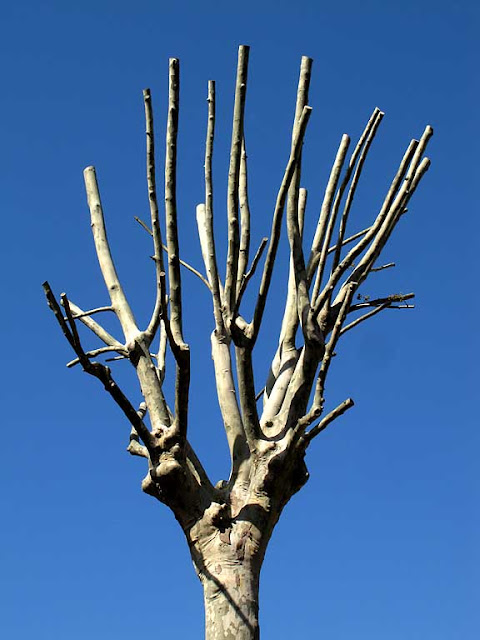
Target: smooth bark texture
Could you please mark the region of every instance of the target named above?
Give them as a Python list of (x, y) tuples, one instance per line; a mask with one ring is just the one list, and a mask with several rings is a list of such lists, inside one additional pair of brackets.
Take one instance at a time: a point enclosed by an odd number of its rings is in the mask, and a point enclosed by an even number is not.
[[(151, 227), (137, 219), (152, 237), (155, 268), (151, 318), (144, 330), (139, 327), (121, 284), (109, 246), (95, 169), (85, 169), (85, 182), (97, 257), (111, 303), (86, 311), (61, 294), (59, 303), (47, 282), (44, 286), (47, 301), (76, 356), (67, 366), (78, 366), (99, 380), (127, 417), (128, 452), (145, 459), (148, 468), (141, 489), (170, 508), (184, 532), (198, 577), (204, 588), (207, 640), (254, 640), (259, 638), (258, 593), (261, 567), (272, 532), (286, 503), (309, 480), (304, 456), (313, 439), (354, 404), (350, 397), (324, 415), (327, 376), (344, 334), (386, 309), (412, 308), (413, 294), (384, 294), (373, 298), (357, 292), (371, 273), (393, 267), (394, 263), (376, 264), (430, 163), (423, 155), (433, 131), (428, 126), (420, 139), (411, 141), (378, 213), (366, 229), (347, 235), (354, 197), (367, 156), (384, 114), (376, 108), (347, 162), (350, 138), (344, 133), (331, 170), (313, 239), (304, 239), (304, 220), (307, 215), (307, 190), (301, 186), (302, 146), (312, 109), (307, 103), (313, 61), (302, 57), (290, 148), (273, 211), (270, 238), (263, 238), (250, 265), (251, 216), (244, 123), (249, 49), (245, 45), (239, 49), (227, 191), (227, 257), (223, 271), (218, 263), (214, 225), (213, 172), (216, 103), (214, 81), (209, 81), (205, 160), (205, 192), (197, 208), (197, 225), (206, 275), (181, 259), (176, 199), (177, 139), (180, 103), (179, 60), (170, 59), (165, 164), (164, 216), (159, 210), (156, 185), (153, 109), (150, 91), (144, 90), (146, 129), (146, 168)], [(211, 347), (218, 403), (231, 457), (230, 478), (212, 483), (188, 440), (190, 372), (189, 328), (182, 301), (181, 266), (197, 274), (212, 297)], [(290, 250), (290, 265), (282, 326), (267, 380), (257, 385), (253, 355), (264, 317), (279, 245), (284, 215)], [(108, 360), (127, 359), (136, 371), (143, 401), (136, 409), (114, 380), (110, 367), (94, 358), (109, 356)], [(124, 336), (121, 340), (105, 330), (98, 319), (103, 312), (116, 314)], [(166, 402), (163, 387), (169, 361), (175, 369), (175, 394), (173, 408)], [(79, 321), (104, 345), (84, 350), (77, 327)], [(251, 293), (254, 311), (250, 322), (242, 316), (242, 302)], [(250, 293), (255, 269), (261, 271), (258, 290)], [(174, 359), (165, 358), (169, 348)], [(263, 396), (263, 408), (256, 402)]]

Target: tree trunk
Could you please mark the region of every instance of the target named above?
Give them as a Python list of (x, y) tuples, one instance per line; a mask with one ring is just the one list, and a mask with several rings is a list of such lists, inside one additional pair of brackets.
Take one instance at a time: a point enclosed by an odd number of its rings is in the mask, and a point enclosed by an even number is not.
[(253, 568), (245, 563), (233, 564), (227, 563), (218, 564), (212, 568), (212, 573), (204, 571), (201, 577), (204, 590), (205, 616), (205, 640), (259, 640), (259, 632), (258, 613), (259, 609), (258, 602), (259, 578), (260, 569)]

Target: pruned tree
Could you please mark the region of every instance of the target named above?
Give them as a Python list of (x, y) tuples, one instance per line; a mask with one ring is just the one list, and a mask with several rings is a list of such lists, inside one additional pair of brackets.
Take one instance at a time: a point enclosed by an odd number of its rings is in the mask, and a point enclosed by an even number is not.
[[(80, 365), (84, 371), (99, 379), (125, 415), (131, 427), (128, 451), (147, 460), (148, 470), (142, 484), (143, 491), (170, 507), (183, 530), (204, 592), (207, 640), (259, 638), (258, 611), (259, 575), (267, 545), (284, 506), (309, 478), (304, 458), (311, 441), (354, 404), (350, 397), (324, 415), (326, 378), (339, 341), (344, 334), (385, 309), (411, 308), (412, 294), (397, 294), (372, 299), (354, 294), (372, 273), (395, 265), (378, 263), (379, 257), (431, 162), (423, 155), (433, 130), (428, 125), (419, 140), (410, 141), (380, 208), (369, 227), (348, 237), (349, 214), (367, 154), (384, 114), (376, 108), (349, 156), (350, 138), (343, 134), (327, 184), (312, 243), (307, 243), (302, 234), (308, 192), (301, 186), (302, 146), (311, 111), (308, 100), (312, 61), (302, 57), (290, 151), (273, 211), (271, 231), (250, 260), (250, 226), (244, 122), (249, 47), (239, 47), (227, 192), (228, 231), (225, 274), (219, 271), (214, 223), (212, 164), (215, 126), (215, 82), (208, 83), (208, 119), (205, 154), (205, 193), (196, 215), (206, 277), (180, 259), (176, 204), (177, 130), (179, 111), (179, 60), (169, 60), (169, 96), (165, 164), (165, 239), (161, 227), (156, 184), (152, 98), (149, 89), (144, 91), (148, 196), (150, 205), (150, 224), (140, 221), (153, 238), (155, 270), (155, 301), (148, 327), (139, 327), (118, 276), (108, 242), (95, 168), (86, 167), (84, 176), (96, 252), (111, 304), (85, 311), (63, 294), (58, 302), (48, 283), (43, 284), (49, 305), (76, 356), (67, 366)], [(190, 371), (190, 350), (185, 338), (182, 299), (182, 265), (194, 271), (211, 292), (214, 328), (210, 338), (217, 395), (231, 458), (230, 480), (213, 484), (188, 440)], [(260, 390), (256, 387), (252, 357), (264, 317), (284, 216), (290, 249), (290, 264), (283, 321), (269, 376)], [(114, 380), (110, 367), (95, 358), (114, 353), (114, 359), (128, 359), (136, 372), (144, 400), (137, 409)], [(250, 321), (242, 316), (242, 302), (256, 270), (261, 270), (259, 289), (254, 292), (254, 312)], [(167, 348), (173, 355), (175, 371), (174, 406), (168, 405), (164, 391)], [(124, 333), (120, 341), (93, 318), (106, 311), (115, 313)], [(105, 345), (91, 350), (84, 349), (76, 323), (81, 322)]]

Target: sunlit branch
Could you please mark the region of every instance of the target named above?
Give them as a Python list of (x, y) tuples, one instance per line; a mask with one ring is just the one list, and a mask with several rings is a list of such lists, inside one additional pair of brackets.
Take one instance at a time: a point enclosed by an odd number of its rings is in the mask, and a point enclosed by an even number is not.
[(306, 106), (303, 110), (298, 126), (297, 132), (277, 198), (273, 218), (269, 244), (253, 320), (252, 321), (252, 336), (254, 341), (257, 337), (260, 326), (271, 281), (274, 264), (277, 252), (280, 235), (281, 225), (287, 192), (294, 172), (297, 156), (301, 147), (305, 133), (306, 128), (311, 112), (311, 107)]
[(109, 294), (114, 311), (118, 318), (127, 341), (132, 339), (138, 332), (135, 320), (118, 277), (111, 253), (107, 237), (101, 201), (94, 167), (90, 166), (84, 170), (84, 175), (87, 198), (91, 216), (91, 225), (97, 256), (102, 274)]
[(343, 402), (330, 412), (315, 426), (308, 432), (306, 433), (304, 437), (307, 443), (308, 443), (328, 426), (337, 418), (347, 411), (349, 409), (354, 406), (354, 400), (349, 398)]
[(225, 301), (228, 315), (235, 306), (236, 287), (239, 253), (239, 223), (238, 218), (239, 196), (239, 180), (244, 123), (244, 116), (249, 50), (249, 46), (239, 46), (235, 94), (229, 170), (227, 191), (228, 235), (227, 260), (225, 282)]
[(237, 280), (237, 302), (236, 306), (239, 307), (238, 299), (246, 276), (246, 272), (249, 259), (250, 239), (250, 210), (248, 193), (247, 155), (245, 145), (245, 139), (243, 135), (239, 179), (239, 196), (240, 218), (240, 239)]
[(155, 164), (155, 145), (152, 100), (150, 90), (146, 88), (143, 92), (145, 112), (146, 132), (146, 167), (148, 194), (152, 229), (151, 234), (153, 238), (154, 248), (154, 256), (156, 276), (156, 296), (154, 309), (146, 333), (150, 342), (152, 341), (158, 327), (161, 316), (167, 318), (167, 311), (165, 301), (166, 295), (164, 275), (165, 271), (163, 259), (163, 247), (159, 216), (156, 185)]

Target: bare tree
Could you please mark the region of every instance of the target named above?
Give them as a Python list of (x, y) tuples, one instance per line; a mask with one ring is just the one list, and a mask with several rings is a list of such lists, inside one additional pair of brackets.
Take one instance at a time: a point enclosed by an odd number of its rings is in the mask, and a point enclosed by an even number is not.
[[(67, 366), (80, 365), (86, 372), (99, 379), (131, 423), (129, 453), (147, 459), (148, 471), (141, 489), (170, 507), (184, 532), (204, 592), (207, 640), (259, 638), (258, 613), (259, 574), (267, 545), (284, 506), (309, 478), (303, 457), (313, 439), (354, 404), (350, 397), (324, 416), (324, 394), (327, 375), (341, 335), (385, 309), (411, 308), (412, 294), (397, 294), (371, 299), (354, 294), (370, 274), (394, 264), (377, 265), (381, 253), (431, 162), (423, 155), (433, 130), (428, 125), (420, 139), (411, 141), (399, 165), (379, 211), (369, 227), (348, 237), (347, 230), (350, 209), (368, 152), (384, 114), (376, 108), (350, 156), (350, 137), (343, 135), (331, 170), (313, 240), (308, 246), (302, 235), (307, 193), (301, 186), (302, 146), (311, 111), (308, 99), (312, 60), (302, 57), (290, 151), (273, 212), (270, 238), (264, 238), (250, 262), (250, 215), (247, 188), (247, 161), (244, 132), (244, 117), (249, 47), (239, 47), (227, 195), (228, 240), (225, 276), (219, 272), (213, 221), (212, 159), (215, 127), (215, 83), (208, 83), (208, 119), (205, 156), (205, 194), (196, 214), (206, 277), (180, 259), (176, 203), (177, 129), (179, 109), (179, 60), (169, 60), (169, 97), (165, 165), (165, 245), (161, 229), (155, 176), (153, 114), (150, 90), (144, 91), (150, 224), (140, 221), (153, 238), (157, 294), (148, 327), (139, 328), (120, 282), (108, 242), (95, 169), (87, 166), (84, 175), (96, 252), (111, 304), (85, 311), (62, 294), (58, 303), (48, 283), (43, 284), (48, 303), (76, 356)], [(213, 485), (187, 438), (190, 374), (190, 350), (184, 336), (181, 265), (194, 271), (211, 292), (214, 324), (211, 345), (218, 400), (230, 451), (231, 471), (229, 480)], [(290, 265), (283, 321), (269, 376), (261, 390), (255, 387), (252, 355), (259, 333), (271, 284), (285, 209), (286, 226), (290, 249)], [(104, 353), (117, 355), (112, 359), (128, 359), (135, 369), (144, 401), (136, 409), (115, 381), (108, 366), (94, 359)], [(252, 318), (249, 322), (241, 314), (242, 300), (266, 251)], [(175, 406), (168, 406), (163, 390), (167, 349), (171, 350), (175, 364)], [(108, 333), (94, 317), (108, 310), (116, 314), (124, 334), (121, 341)], [(76, 323), (84, 324), (105, 346), (88, 351), (83, 348)]]

